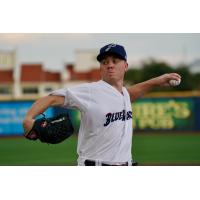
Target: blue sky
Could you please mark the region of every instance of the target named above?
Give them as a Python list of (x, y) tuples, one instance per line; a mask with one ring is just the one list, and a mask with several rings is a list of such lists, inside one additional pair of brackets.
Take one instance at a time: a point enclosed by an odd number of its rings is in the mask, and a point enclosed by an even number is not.
[(74, 62), (75, 58), (75, 51), (79, 49), (98, 49), (102, 46), (108, 43), (118, 43), (124, 45), (127, 51), (129, 64), (135, 64), (147, 59), (152, 58), (163, 60), (173, 64), (176, 64), (180, 62), (191, 62), (196, 59), (200, 59), (200, 34), (194, 34), (190, 33), (186, 34), (179, 34), (171, 33), (173, 34), (156, 33), (152, 34), (146, 33), (142, 34), (126, 33), (128, 34), (120, 33), (115, 34), (113, 33), (99, 34), (75, 33), (77, 34), (45, 33), (46, 34), (38, 33), (33, 34), (31, 33), (14, 33), (8, 34), (4, 33), (0, 33), (0, 50), (3, 50), (17, 48), (17, 64), (32, 62), (42, 62), (47, 69), (59, 70), (63, 67), (64, 63), (70, 62)]

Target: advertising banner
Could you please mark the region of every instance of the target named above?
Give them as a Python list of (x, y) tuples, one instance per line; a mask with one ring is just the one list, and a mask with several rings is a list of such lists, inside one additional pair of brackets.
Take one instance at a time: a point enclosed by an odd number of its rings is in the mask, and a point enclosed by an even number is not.
[(195, 127), (195, 102), (193, 98), (143, 98), (145, 99), (141, 99), (132, 105), (133, 111), (133, 127), (137, 130), (193, 130)]
[[(33, 101), (10, 101), (7, 102), (0, 102), (0, 135), (16, 135), (23, 134), (23, 127), (22, 125), (23, 119), (26, 113), (33, 103)], [(52, 112), (52, 109), (48, 109), (47, 112), (44, 112), (49, 116), (51, 116)]]
[[(146, 131), (152, 130), (153, 131), (159, 130), (180, 131), (200, 131), (200, 125), (199, 121), (200, 117), (200, 97), (184, 97), (168, 98), (164, 98), (143, 98), (139, 100), (132, 104), (133, 116), (133, 129), (137, 130)], [(24, 116), (33, 103), (33, 101), (6, 101), (4, 102), (0, 102), (0, 136), (5, 135), (23, 135), (23, 128), (22, 124)], [(72, 120), (72, 122), (75, 128), (75, 132), (77, 133), (80, 125), (80, 121), (81, 115), (79, 111), (70, 109), (66, 109), (59, 107), (53, 107), (55, 108), (50, 108), (44, 113), (48, 117), (55, 116), (59, 114), (64, 112), (68, 112)]]

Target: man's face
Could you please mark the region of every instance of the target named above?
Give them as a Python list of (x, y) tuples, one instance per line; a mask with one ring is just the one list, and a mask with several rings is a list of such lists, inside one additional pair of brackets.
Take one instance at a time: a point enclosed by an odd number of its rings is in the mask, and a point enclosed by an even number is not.
[(128, 66), (128, 65), (126, 61), (116, 57), (117, 56), (111, 55), (107, 55), (106, 57), (101, 60), (100, 65), (100, 70), (102, 79), (106, 81), (107, 82), (112, 82), (123, 81), (125, 72), (127, 70)]

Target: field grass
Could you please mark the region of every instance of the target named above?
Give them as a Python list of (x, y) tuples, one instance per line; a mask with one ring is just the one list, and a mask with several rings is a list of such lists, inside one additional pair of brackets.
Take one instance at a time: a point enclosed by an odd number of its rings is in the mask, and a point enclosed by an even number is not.
[(191, 133), (185, 134), (176, 134), (170, 133), (172, 134), (158, 134), (160, 135), (154, 134), (145, 134), (135, 135), (133, 143), (133, 155), (138, 162), (142, 165), (200, 165), (200, 134), (195, 134)]
[[(195, 134), (191, 133), (185, 134), (168, 134), (135, 134), (133, 138), (133, 154), (134, 158), (138, 161), (140, 165), (200, 165), (200, 134)], [(50, 145), (42, 143), (38, 141), (31, 141), (27, 140), (22, 137), (12, 138), (0, 138), (0, 166), (32, 166), (36, 165), (43, 166), (49, 165), (58, 166), (65, 165), (67, 166), (72, 165), (76, 165), (77, 156), (76, 152), (77, 138), (78, 137), (74, 136), (61, 143), (56, 145)]]
[(31, 141), (26, 139), (22, 137), (17, 137), (19, 138), (1, 138), (0, 141), (0, 165), (17, 165), (21, 166), (38, 165), (76, 165), (76, 149), (77, 137), (72, 137), (62, 143), (54, 145), (53, 145), (42, 143), (38, 141)]

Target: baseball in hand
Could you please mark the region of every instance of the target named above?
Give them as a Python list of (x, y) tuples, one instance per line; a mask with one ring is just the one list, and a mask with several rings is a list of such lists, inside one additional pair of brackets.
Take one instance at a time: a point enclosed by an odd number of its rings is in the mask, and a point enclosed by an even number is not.
[(177, 86), (181, 83), (181, 79), (177, 80), (170, 80), (169, 83), (171, 86)]

